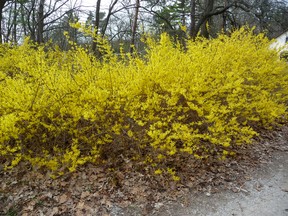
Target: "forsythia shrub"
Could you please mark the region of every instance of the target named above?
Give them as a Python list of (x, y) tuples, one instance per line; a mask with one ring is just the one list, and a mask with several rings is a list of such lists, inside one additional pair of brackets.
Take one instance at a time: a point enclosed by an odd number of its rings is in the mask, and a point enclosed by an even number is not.
[(288, 62), (288, 51), (287, 50), (283, 50), (285, 51), (280, 52), (280, 58), (286, 60), (284, 61)]
[(65, 52), (54, 47), (47, 51), (41, 46), (35, 46), (27, 40), (20, 46), (11, 47), (6, 44), (0, 45), (0, 158), (4, 159), (7, 168), (15, 166), (21, 161), (28, 161), (36, 167), (45, 167), (60, 174), (67, 169), (73, 171), (80, 165), (90, 162), (94, 163), (112, 161), (114, 157), (126, 156), (132, 161), (140, 159), (154, 167), (156, 175), (164, 171), (172, 176), (173, 180), (179, 180), (173, 168), (158, 165), (165, 163), (166, 159), (172, 160), (183, 155), (191, 154), (198, 158), (214, 157), (223, 158), (233, 154), (234, 146), (250, 143), (253, 136), (257, 135), (257, 127), (271, 127), (278, 119), (286, 117), (286, 107), (288, 88), (288, 76), (287, 65), (278, 59), (277, 52), (269, 49), (269, 40), (262, 35), (254, 35), (251, 30), (240, 29), (229, 36), (221, 35), (216, 39), (210, 40), (199, 38), (195, 41), (187, 41), (185, 50), (178, 44), (173, 43), (167, 35), (163, 34), (158, 42), (149, 38), (147, 53), (144, 57), (131, 56), (127, 54), (115, 55), (104, 41), (98, 44), (105, 53), (102, 59), (98, 60), (85, 49), (74, 45), (70, 51)]

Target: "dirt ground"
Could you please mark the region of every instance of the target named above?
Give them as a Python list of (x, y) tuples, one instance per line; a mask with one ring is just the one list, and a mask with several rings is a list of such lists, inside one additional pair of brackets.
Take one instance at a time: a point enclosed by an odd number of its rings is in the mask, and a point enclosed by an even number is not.
[(0, 215), (7, 216), (23, 215), (28, 216), (38, 215), (61, 216), (68, 215), (125, 216), (139, 216), (143, 215), (160, 216), (288, 216), (288, 127), (284, 127), (276, 131), (265, 133), (259, 138), (258, 143), (243, 150), (238, 159), (222, 163), (217, 162), (198, 167), (193, 163), (195, 171), (189, 174), (191, 181), (186, 180), (177, 184), (166, 183), (140, 173), (128, 173), (115, 172), (111, 176), (105, 169), (86, 166), (78, 171), (55, 180), (50, 179), (47, 174), (20, 167), (10, 172), (0, 171)]

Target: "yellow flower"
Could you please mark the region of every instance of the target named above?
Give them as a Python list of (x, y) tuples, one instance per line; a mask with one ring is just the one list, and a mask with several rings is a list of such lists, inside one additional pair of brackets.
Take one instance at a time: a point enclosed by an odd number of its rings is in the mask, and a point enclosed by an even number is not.
[(161, 169), (157, 169), (157, 171), (156, 169), (154, 173), (157, 175), (158, 175), (162, 174), (162, 170)]

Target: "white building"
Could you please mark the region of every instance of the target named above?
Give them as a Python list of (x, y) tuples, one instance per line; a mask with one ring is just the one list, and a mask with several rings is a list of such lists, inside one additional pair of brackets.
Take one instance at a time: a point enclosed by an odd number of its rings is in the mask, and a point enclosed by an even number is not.
[(273, 40), (275, 40), (275, 42), (273, 42), (270, 46), (270, 48), (279, 50), (279, 52), (284, 51), (288, 51), (288, 30), (285, 31)]

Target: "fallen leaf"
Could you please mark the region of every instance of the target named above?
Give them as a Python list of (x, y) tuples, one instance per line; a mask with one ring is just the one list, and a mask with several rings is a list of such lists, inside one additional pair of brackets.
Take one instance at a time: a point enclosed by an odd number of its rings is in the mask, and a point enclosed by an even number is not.
[(121, 180), (122, 180), (126, 177), (125, 176), (122, 172), (118, 171), (120, 172), (117, 172), (117, 177)]
[(85, 202), (83, 201), (79, 201), (76, 206), (76, 209), (83, 209), (83, 208), (85, 204)]
[(28, 206), (24, 207), (24, 211), (33, 211), (34, 209), (34, 207), (36, 203), (35, 201), (32, 201), (28, 203)]
[(55, 207), (51, 210), (53, 211), (49, 214), (53, 216), (54, 215), (58, 214), (59, 210), (58, 207)]
[(93, 182), (99, 177), (97, 175), (93, 174), (89, 176), (89, 181)]
[(142, 192), (138, 187), (134, 187), (131, 191), (132, 194), (136, 195)]
[(106, 197), (108, 196), (104, 196), (100, 201), (101, 205), (107, 206), (108, 208), (112, 206), (112, 205), (108, 198)]
[[(131, 201), (125, 200), (121, 200), (121, 202), (117, 204), (121, 207), (124, 208), (125, 208), (129, 206), (130, 204), (131, 206)], [(146, 200), (145, 199), (145, 201), (146, 201)]]
[(81, 210), (79, 209), (75, 212), (75, 216), (83, 216), (84, 214), (82, 213), (85, 213)]
[(154, 206), (156, 209), (160, 209), (164, 204), (160, 202), (158, 202), (154, 204)]
[(85, 191), (81, 193), (81, 199), (84, 199), (91, 195), (89, 191)]
[(63, 187), (64, 187), (68, 185), (68, 182), (64, 181), (63, 181), (59, 184)]
[(68, 198), (68, 197), (66, 194), (62, 194), (59, 198), (58, 200), (59, 204), (63, 204), (63, 203), (67, 202)]
[(48, 192), (46, 195), (46, 197), (50, 198), (51, 200), (53, 196), (54, 195), (50, 192)]
[(45, 216), (43, 212), (41, 210), (37, 213), (39, 213), (39, 216)]
[(86, 180), (87, 178), (87, 176), (85, 172), (84, 173), (83, 172), (81, 176), (83, 180)]
[(98, 193), (97, 191), (93, 193), (92, 196), (93, 197), (99, 198), (98, 197), (100, 196), (99, 191)]

